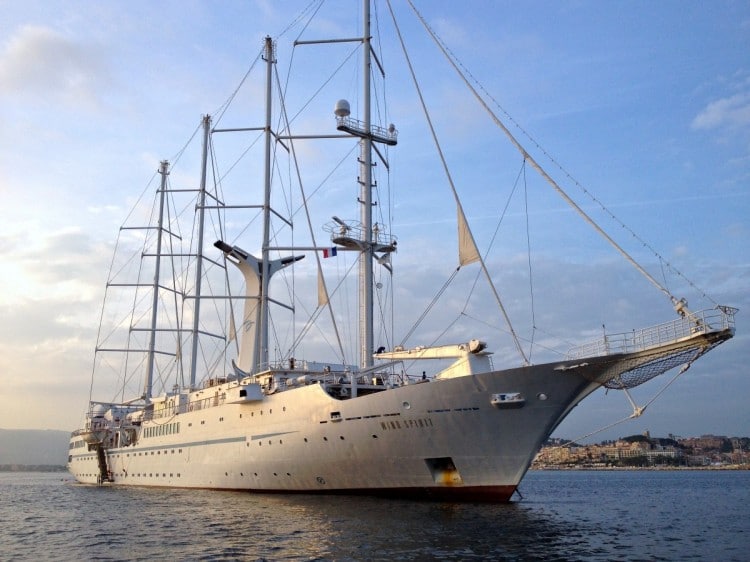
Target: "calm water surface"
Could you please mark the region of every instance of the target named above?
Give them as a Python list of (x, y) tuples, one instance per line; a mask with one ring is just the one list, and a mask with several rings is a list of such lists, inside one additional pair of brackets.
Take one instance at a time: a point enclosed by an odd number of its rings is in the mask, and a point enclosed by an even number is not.
[(81, 486), (73, 483), (66, 474), (0, 473), (0, 560), (445, 560), (750, 560), (750, 471), (663, 472), (529, 472), (520, 489), (524, 499), (505, 505), (489, 505), (413, 502), (372, 498), (293, 495), (254, 495), (245, 493)]

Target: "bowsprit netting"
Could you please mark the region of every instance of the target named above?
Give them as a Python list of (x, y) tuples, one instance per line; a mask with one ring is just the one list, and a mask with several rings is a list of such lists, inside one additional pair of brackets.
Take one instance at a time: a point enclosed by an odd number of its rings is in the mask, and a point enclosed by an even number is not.
[(722, 342), (732, 337), (734, 330), (734, 316), (736, 309), (723, 306), (690, 314), (668, 323), (626, 333), (607, 335), (598, 340), (573, 349), (568, 354), (569, 359), (598, 356), (612, 356), (611, 368), (600, 373), (591, 379), (610, 389), (629, 389), (640, 385), (680, 365), (688, 366), (698, 358)]

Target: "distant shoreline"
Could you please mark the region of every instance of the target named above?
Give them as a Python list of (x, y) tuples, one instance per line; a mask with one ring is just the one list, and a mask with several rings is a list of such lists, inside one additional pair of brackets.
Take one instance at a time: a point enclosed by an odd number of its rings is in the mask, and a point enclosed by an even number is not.
[(10, 464), (0, 465), (0, 472), (67, 472), (67, 468), (63, 465), (32, 465)]
[(668, 466), (634, 467), (614, 466), (608, 467), (574, 466), (566, 467), (560, 466), (549, 466), (533, 467), (528, 470), (533, 471), (630, 471), (735, 471), (750, 470), (750, 465), (730, 465), (708, 466)]

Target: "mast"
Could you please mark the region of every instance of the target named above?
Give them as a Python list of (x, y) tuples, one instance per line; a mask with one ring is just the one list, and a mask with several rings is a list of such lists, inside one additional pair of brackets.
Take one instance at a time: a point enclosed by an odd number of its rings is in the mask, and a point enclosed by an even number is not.
[(208, 152), (208, 146), (211, 124), (211, 116), (206, 114), (203, 118), (204, 137), (203, 137), (201, 179), (197, 203), (198, 219), (198, 224), (196, 256), (195, 301), (192, 334), (192, 344), (190, 370), (190, 388), (194, 389), (196, 381), (197, 362), (199, 341), (201, 290), (203, 271), (203, 243), (207, 172)]
[[(373, 149), (384, 160), (383, 155), (374, 143), (380, 143), (391, 146), (397, 145), (397, 130), (390, 124), (387, 129), (372, 124), (371, 105), (371, 80), (373, 59), (383, 77), (383, 68), (371, 48), (370, 1), (363, 0), (363, 36), (357, 40), (362, 42), (363, 84), (362, 119), (350, 118), (350, 106), (346, 100), (338, 100), (335, 110), (338, 130), (360, 138), (359, 173), (360, 194), (358, 200), (361, 206), (359, 225), (353, 230), (335, 216), (334, 221), (339, 227), (332, 227), (339, 233), (332, 236), (332, 242), (359, 252), (359, 366), (364, 370), (373, 366), (374, 338), (374, 286), (373, 261), (376, 257), (380, 263), (386, 264), (386, 255), (396, 250), (395, 239), (381, 228), (375, 229), (372, 220), (373, 212), (372, 187)], [(356, 386), (352, 381), (352, 396), (356, 396)], [(382, 253), (383, 257), (378, 257), (378, 252)]]
[[(361, 217), (363, 238), (360, 259), (360, 367), (364, 369), (373, 366), (373, 256), (372, 233), (372, 149), (371, 124), (371, 41), (370, 18), (370, 0), (364, 0), (363, 5), (363, 118), (363, 129), (365, 134), (360, 138), (360, 191)], [(352, 384), (352, 395), (356, 397), (356, 386)]]
[(268, 366), (269, 311), (269, 297), (268, 293), (271, 274), (270, 254), (269, 250), (270, 238), (271, 202), (271, 164), (272, 132), (271, 128), (272, 120), (272, 69), (275, 62), (273, 40), (268, 35), (265, 39), (266, 83), (266, 115), (264, 132), (265, 142), (264, 176), (263, 228), (260, 309), (258, 340), (255, 350), (254, 366), (257, 371), (262, 370)]
[(161, 251), (163, 239), (163, 224), (167, 177), (169, 174), (169, 163), (166, 159), (160, 162), (159, 174), (161, 175), (161, 182), (159, 192), (159, 206), (157, 230), (157, 245), (155, 255), (155, 267), (154, 271), (152, 303), (151, 311), (150, 336), (148, 350), (148, 363), (144, 385), (143, 398), (147, 403), (151, 400), (155, 358), (156, 335), (158, 312), (159, 291), (160, 281), (160, 271)]

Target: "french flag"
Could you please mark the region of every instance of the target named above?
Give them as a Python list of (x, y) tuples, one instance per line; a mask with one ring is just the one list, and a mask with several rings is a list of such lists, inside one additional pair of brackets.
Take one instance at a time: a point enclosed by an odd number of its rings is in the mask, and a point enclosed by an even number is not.
[(329, 248), (323, 249), (323, 257), (326, 258), (332, 257), (337, 255), (337, 249), (338, 248), (334, 247), (333, 248)]

